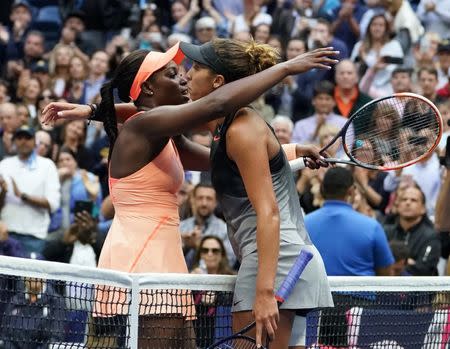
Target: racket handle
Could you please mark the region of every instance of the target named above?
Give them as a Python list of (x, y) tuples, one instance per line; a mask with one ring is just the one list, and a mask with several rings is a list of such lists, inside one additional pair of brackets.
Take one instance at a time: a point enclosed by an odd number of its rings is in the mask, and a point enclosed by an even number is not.
[(292, 173), (297, 171), (305, 168), (306, 166), (305, 161), (303, 157), (302, 157), (300, 158), (299, 158), (289, 161), (289, 165), (290, 165)]
[(279, 303), (283, 303), (288, 297), (294, 288), (297, 282), (305, 268), (312, 258), (313, 254), (308, 251), (302, 250), (296, 260), (294, 264), (275, 295), (275, 297)]

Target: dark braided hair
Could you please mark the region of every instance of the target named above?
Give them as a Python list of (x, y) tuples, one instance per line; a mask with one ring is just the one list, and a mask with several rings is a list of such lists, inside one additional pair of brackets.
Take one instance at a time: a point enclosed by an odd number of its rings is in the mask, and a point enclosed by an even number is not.
[(113, 90), (117, 87), (119, 99), (123, 102), (130, 102), (130, 90), (136, 75), (149, 50), (135, 50), (124, 58), (117, 67), (111, 79), (103, 85), (100, 92), (101, 94), (101, 102), (96, 114), (99, 115), (104, 124), (104, 128), (109, 138), (110, 148), (109, 156), (111, 156), (114, 145), (118, 135), (117, 119), (115, 111)]

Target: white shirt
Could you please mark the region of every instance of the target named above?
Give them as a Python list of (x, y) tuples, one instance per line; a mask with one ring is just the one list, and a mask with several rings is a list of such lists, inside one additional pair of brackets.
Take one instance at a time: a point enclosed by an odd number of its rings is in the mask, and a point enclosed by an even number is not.
[(60, 206), (60, 182), (55, 164), (49, 159), (38, 156), (32, 155), (29, 160), (25, 162), (20, 160), (17, 155), (0, 161), (0, 174), (6, 181), (8, 189), (5, 199), (5, 204), (1, 212), (1, 218), (7, 226), (9, 231), (30, 235), (40, 239), (46, 239), (50, 220), (50, 216), (48, 210), (30, 205), (24, 202), (14, 194), (11, 178), (13, 178), (20, 192), (24, 193), (30, 196), (43, 197), (47, 199), (52, 212), (56, 211)]

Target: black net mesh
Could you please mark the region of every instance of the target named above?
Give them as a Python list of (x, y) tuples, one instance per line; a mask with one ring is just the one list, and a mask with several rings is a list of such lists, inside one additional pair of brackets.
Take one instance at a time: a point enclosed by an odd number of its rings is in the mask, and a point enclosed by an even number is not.
[[(131, 289), (93, 284), (4, 275), (0, 275), (0, 348), (53, 348), (131, 348)], [(423, 291), (419, 292), (333, 292), (335, 307), (310, 312), (307, 317), (307, 332), (306, 343), (308, 348), (424, 348), (435, 349), (446, 348), (450, 338), (450, 292)], [(174, 290), (141, 290), (138, 323), (138, 348), (184, 348), (188, 349), (205, 348), (231, 335), (231, 317), (232, 291), (203, 291), (178, 289)], [(244, 342), (238, 345), (234, 342), (225, 343), (219, 347), (241, 348)]]

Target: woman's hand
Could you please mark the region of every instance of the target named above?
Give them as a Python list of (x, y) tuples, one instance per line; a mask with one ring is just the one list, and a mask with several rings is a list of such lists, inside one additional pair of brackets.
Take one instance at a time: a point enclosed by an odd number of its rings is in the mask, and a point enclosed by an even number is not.
[(52, 102), (46, 106), (42, 112), (41, 119), (41, 124), (50, 124), (60, 119), (71, 120), (84, 120), (89, 118), (92, 112), (91, 108), (87, 105), (76, 104), (61, 102)]
[(317, 169), (321, 167), (328, 167), (329, 163), (324, 160), (330, 156), (325, 152), (321, 153), (319, 148), (314, 145), (304, 145), (296, 144), (296, 157), (306, 157), (305, 164), (308, 168), (313, 169)]
[(253, 313), (256, 323), (256, 345), (262, 345), (263, 335), (263, 329), (267, 332), (268, 337), (272, 340), (274, 339), (277, 326), (279, 319), (279, 312), (276, 299), (273, 292), (259, 292), (257, 289), (256, 296), (253, 308)]
[(338, 60), (329, 57), (336, 57), (339, 53), (339, 51), (335, 51), (332, 47), (326, 47), (307, 52), (287, 61), (281, 64), (286, 65), (288, 71), (288, 75), (293, 75), (303, 73), (312, 69), (318, 68), (321, 69), (331, 69), (331, 65), (338, 63)]

